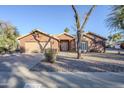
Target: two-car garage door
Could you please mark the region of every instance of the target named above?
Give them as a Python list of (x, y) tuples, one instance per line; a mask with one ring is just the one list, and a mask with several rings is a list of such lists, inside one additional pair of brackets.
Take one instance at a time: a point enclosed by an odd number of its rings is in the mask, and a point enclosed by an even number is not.
[(45, 42), (40, 42), (40, 44), (39, 44), (36, 42), (26, 42), (25, 45), (25, 51), (29, 53), (33, 53), (38, 52), (38, 54), (41, 50), (40, 47), (41, 45), (43, 49), (45, 46), (45, 49), (50, 48), (50, 41), (49, 43)]

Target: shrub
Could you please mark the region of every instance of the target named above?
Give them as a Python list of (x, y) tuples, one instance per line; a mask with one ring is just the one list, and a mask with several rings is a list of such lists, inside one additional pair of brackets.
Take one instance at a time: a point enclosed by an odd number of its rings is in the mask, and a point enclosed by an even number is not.
[(55, 53), (54, 49), (49, 49), (45, 50), (45, 55), (44, 53), (46, 61), (52, 63), (54, 63), (56, 60), (56, 51)]
[(124, 49), (124, 43), (121, 43), (120, 47), (123, 49)]
[(19, 35), (18, 31), (17, 31), (16, 27), (8, 23), (9, 22), (0, 21), (0, 24), (2, 24), (0, 27), (0, 53), (11, 53), (15, 51), (17, 49), (18, 43), (17, 39), (16, 39)]
[(5, 53), (5, 49), (2, 47), (0, 47), (0, 54), (4, 54)]
[(32, 53), (39, 53), (38, 50), (33, 50)]

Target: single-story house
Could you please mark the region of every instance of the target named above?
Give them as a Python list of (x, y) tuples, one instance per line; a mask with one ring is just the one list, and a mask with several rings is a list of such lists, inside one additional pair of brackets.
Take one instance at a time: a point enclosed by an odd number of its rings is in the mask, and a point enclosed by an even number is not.
[[(41, 30), (36, 29), (34, 30), (30, 33), (28, 35), (22, 36), (18, 38), (20, 49), (23, 52), (43, 52), (43, 50), (50, 48), (51, 48), (57, 51), (76, 51), (76, 38), (73, 36), (69, 34), (64, 32), (64, 33), (56, 35), (50, 35), (46, 33), (39, 31)], [(104, 51), (105, 49), (105, 43), (106, 39), (103, 37), (90, 32), (86, 33), (85, 33), (82, 38), (81, 49), (82, 47), (82, 52), (85, 51), (91, 51), (95, 50)]]

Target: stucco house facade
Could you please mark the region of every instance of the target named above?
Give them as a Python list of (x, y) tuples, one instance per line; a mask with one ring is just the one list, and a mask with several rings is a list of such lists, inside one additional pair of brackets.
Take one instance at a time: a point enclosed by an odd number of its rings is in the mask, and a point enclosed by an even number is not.
[(82, 38), (82, 45), (81, 43), (82, 51), (86, 52), (84, 51), (93, 52), (105, 52), (105, 46), (106, 48), (105, 44), (107, 39), (101, 36), (96, 34), (96, 33), (91, 32), (87, 32), (86, 34), (85, 32)]
[[(30, 33), (24, 36), (19, 37), (18, 39), (20, 50), (23, 52), (31, 53), (34, 52), (42, 52), (46, 49), (51, 48), (58, 52), (61, 51), (76, 51), (76, 37), (73, 36), (69, 34), (64, 32), (64, 33), (56, 35), (50, 35), (46, 33), (39, 31), (41, 30), (36, 29), (34, 30)], [(103, 52), (105, 49), (105, 43), (106, 39), (105, 38), (90, 32), (86, 33), (85, 33), (82, 38), (81, 49), (82, 47), (82, 52), (87, 51), (93, 51), (97, 50)]]

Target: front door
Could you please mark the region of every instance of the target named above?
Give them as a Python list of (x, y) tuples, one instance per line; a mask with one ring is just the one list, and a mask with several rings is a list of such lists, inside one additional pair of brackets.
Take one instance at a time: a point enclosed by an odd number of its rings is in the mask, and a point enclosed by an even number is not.
[(60, 43), (60, 47), (61, 51), (68, 51), (69, 47), (68, 44), (69, 46), (69, 42), (67, 41), (61, 41)]

